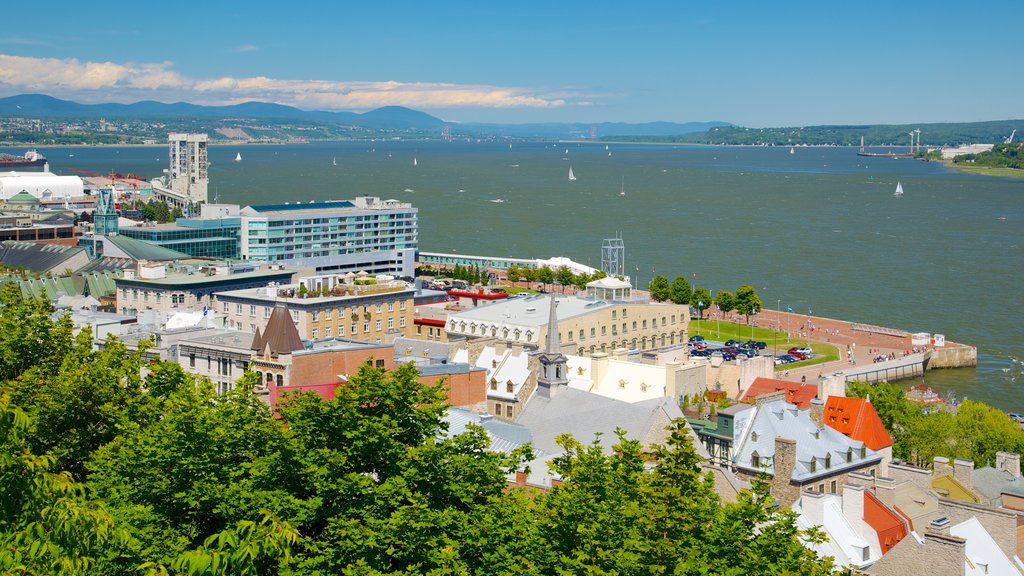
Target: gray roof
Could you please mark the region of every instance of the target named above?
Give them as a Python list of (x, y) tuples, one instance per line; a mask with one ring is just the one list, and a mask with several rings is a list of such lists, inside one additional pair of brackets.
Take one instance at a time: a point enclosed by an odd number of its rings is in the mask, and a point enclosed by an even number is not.
[[(535, 295), (530, 297), (499, 300), (489, 304), (482, 305), (449, 315), (449, 319), (470, 321), (474, 320), (540, 327), (547, 325), (549, 318), (550, 298), (556, 298), (554, 295)], [(559, 321), (587, 314), (593, 311), (612, 306), (611, 302), (587, 300), (575, 297), (557, 297), (556, 313)]]
[(464, 409), (452, 407), (447, 410), (444, 418), (448, 425), (447, 437), (451, 437), (466, 432), (468, 424), (475, 424), (483, 427), (491, 440), (490, 450), (497, 452), (508, 453), (520, 446), (532, 441), (532, 435), (528, 429), (520, 425), (497, 420), (493, 416), (474, 413)]
[(1010, 473), (1003, 469), (987, 466), (973, 471), (971, 478), (974, 489), (990, 501), (1000, 498), (1002, 494), (1008, 494), (1024, 498), (1024, 478), (1014, 476)]
[[(843, 470), (862, 468), (866, 462), (878, 461), (882, 458), (862, 442), (853, 440), (828, 426), (820, 426), (811, 419), (809, 411), (800, 409), (781, 398), (759, 404), (735, 452), (734, 461), (737, 467), (759, 471), (763, 466), (770, 475), (774, 473), (775, 440), (782, 437), (796, 442), (796, 461), (791, 479), (799, 482), (803, 482), (821, 475), (833, 475)], [(758, 453), (760, 465), (757, 469), (752, 466), (752, 458), (754, 451)], [(847, 462), (848, 449), (853, 449), (853, 462)], [(826, 455), (830, 455), (829, 467), (824, 466)], [(860, 457), (861, 447), (865, 447), (865, 458)]]
[(555, 441), (556, 436), (568, 433), (584, 444), (589, 444), (600, 432), (602, 445), (608, 453), (617, 441), (615, 430), (620, 427), (627, 432), (626, 438), (639, 440), (646, 446), (662, 442), (665, 436), (664, 427), (673, 419), (683, 417), (682, 412), (670, 398), (660, 398), (634, 403), (629, 403), (562, 386), (552, 398), (545, 398), (534, 393), (516, 422), (532, 431), (537, 449), (550, 454), (559, 453), (563, 450)]
[(753, 405), (741, 403), (736, 403), (725, 408), (717, 410), (718, 415), (729, 415), (734, 416), (738, 414), (747, 410), (753, 409)]
[(106, 241), (110, 242), (134, 260), (159, 261), (168, 261), (192, 258), (190, 255), (140, 240), (121, 235), (111, 235), (106, 237)]
[(27, 270), (35, 272), (43, 272), (57, 268), (63, 263), (86, 249), (75, 246), (67, 246), (55, 244), (40, 244), (28, 242), (8, 240), (0, 243), (0, 262), (8, 268), (15, 268), (22, 267)]

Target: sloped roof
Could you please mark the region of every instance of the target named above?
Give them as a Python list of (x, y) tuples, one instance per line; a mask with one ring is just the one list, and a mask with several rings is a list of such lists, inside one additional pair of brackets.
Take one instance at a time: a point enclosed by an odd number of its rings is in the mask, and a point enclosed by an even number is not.
[(257, 330), (251, 349), (261, 354), (269, 350), (270, 355), (274, 357), (284, 354), (290, 354), (295, 351), (304, 349), (303, 343), (285, 303), (278, 303), (275, 307), (266, 326), (263, 331)]
[(192, 258), (190, 255), (140, 240), (121, 235), (107, 236), (107, 240), (113, 244), (134, 260), (163, 261), (168, 261)]
[(55, 244), (40, 244), (28, 242), (8, 240), (0, 243), (0, 262), (10, 269), (20, 267), (35, 272), (43, 272), (59, 268), (61, 263), (67, 261), (86, 249), (80, 247)]
[(978, 503), (980, 499), (971, 489), (965, 486), (950, 475), (945, 475), (934, 478), (931, 483), (932, 489), (941, 496), (947, 498), (954, 500)]
[(965, 575), (970, 576), (990, 574), (1015, 574), (1019, 573), (1013, 562), (1002, 550), (993, 538), (976, 517), (973, 516), (967, 520), (950, 527), (950, 535), (966, 539), (966, 554), (968, 562), (965, 563)]
[[(868, 447), (862, 459), (860, 452), (865, 444), (847, 437), (827, 426), (818, 426), (811, 418), (808, 410), (802, 410), (780, 399), (765, 402), (755, 407), (756, 411), (737, 446), (734, 461), (738, 467), (758, 472), (765, 468), (769, 474), (774, 474), (775, 439), (780, 437), (792, 440), (796, 443), (796, 461), (790, 478), (801, 483), (823, 475), (834, 475), (842, 471), (862, 468), (865, 464), (880, 461), (880, 456)], [(756, 451), (759, 463), (754, 467), (752, 457)]]
[(115, 271), (129, 269), (134, 269), (136, 265), (135, 261), (127, 258), (110, 257), (106, 256), (91, 261), (79, 270), (81, 272), (100, 272), (110, 270)]
[(1013, 476), (1009, 471), (989, 466), (973, 470), (972, 477), (973, 488), (990, 501), (999, 498), (1004, 494), (1008, 494), (1024, 498), (1024, 478)]
[(532, 441), (532, 436), (529, 430), (520, 425), (498, 420), (488, 415), (481, 415), (456, 407), (451, 407), (446, 410), (444, 418), (448, 424), (446, 436), (451, 437), (466, 432), (468, 424), (475, 424), (484, 428), (490, 439), (490, 450), (507, 454), (517, 447)]
[[(666, 434), (664, 427), (673, 419), (682, 417), (682, 411), (670, 398), (661, 398), (634, 403), (629, 403), (570, 388), (563, 388), (550, 399), (534, 393), (516, 422), (529, 429), (533, 436), (535, 446), (549, 454), (562, 453), (562, 449), (554, 440), (559, 434), (570, 433), (583, 444), (588, 444), (595, 439), (595, 434), (601, 433), (600, 441), (604, 449), (609, 452), (617, 440), (615, 433), (616, 428), (625, 429), (627, 438), (638, 440), (645, 446), (663, 442)], [(694, 438), (694, 446), (701, 452), (702, 444)]]
[(908, 534), (906, 521), (897, 513), (886, 506), (872, 493), (868, 490), (864, 490), (864, 521), (877, 533), (882, 554), (886, 553)]
[[(842, 497), (834, 494), (803, 493), (798, 501), (792, 508), (797, 514), (797, 526), (805, 531), (815, 525), (808, 517), (806, 510), (814, 504), (809, 499), (821, 499), (821, 526), (824, 530), (826, 538), (822, 543), (804, 543), (821, 557), (832, 556), (840, 566), (862, 568), (877, 561), (880, 556), (870, 544), (853, 525), (844, 513), (842, 505)], [(869, 550), (869, 558), (865, 560), (861, 551), (866, 546)]]
[(824, 423), (851, 438), (865, 443), (873, 450), (878, 450), (894, 444), (872, 404), (864, 399), (833, 396), (829, 396), (825, 404), (824, 417)]
[(802, 408), (808, 408), (811, 400), (817, 397), (817, 386), (812, 384), (803, 384), (795, 382), (769, 378), (759, 377), (754, 380), (743, 396), (741, 400), (749, 400), (761, 395), (781, 391), (786, 391), (786, 401)]

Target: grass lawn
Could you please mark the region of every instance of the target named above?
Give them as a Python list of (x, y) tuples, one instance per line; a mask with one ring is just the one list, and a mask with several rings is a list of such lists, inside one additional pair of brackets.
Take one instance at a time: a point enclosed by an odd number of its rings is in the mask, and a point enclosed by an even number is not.
[(538, 291), (532, 289), (522, 288), (510, 286), (499, 286), (504, 289), (508, 294), (531, 293), (538, 293)]
[(998, 176), (1024, 178), (1024, 170), (1004, 167), (992, 167), (971, 165), (959, 164), (953, 164), (953, 167), (959, 170), (976, 174), (990, 176)]
[[(723, 321), (709, 320), (700, 320), (698, 332), (698, 320), (691, 320), (689, 327), (689, 336), (700, 335), (711, 341), (723, 342), (730, 339), (744, 341), (751, 340), (751, 327), (746, 325)], [(790, 339), (785, 332), (776, 331), (767, 328), (753, 327), (753, 339), (765, 342), (768, 346), (767, 350), (772, 351), (776, 346), (781, 354), (793, 347), (802, 347), (808, 344), (806, 339)], [(814, 357), (808, 360), (774, 367), (777, 371), (796, 368), (839, 360), (839, 351), (835, 345), (824, 343), (811, 343), (811, 347), (814, 353)]]

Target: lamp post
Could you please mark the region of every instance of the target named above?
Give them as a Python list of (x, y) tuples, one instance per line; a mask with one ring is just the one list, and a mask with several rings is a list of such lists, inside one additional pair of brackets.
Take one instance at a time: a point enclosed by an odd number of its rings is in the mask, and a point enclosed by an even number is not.
[(781, 299), (777, 299), (777, 324), (776, 329), (774, 333), (773, 349), (776, 356), (778, 355), (777, 345), (777, 341), (778, 333), (781, 329)]
[[(752, 319), (751, 324), (751, 341), (755, 340), (754, 339), (754, 322)], [(756, 307), (752, 308), (752, 316), (756, 316), (758, 310), (757, 310)]]
[(698, 303), (698, 336), (700, 333), (700, 322), (702, 314), (703, 304), (703, 302), (699, 300)]

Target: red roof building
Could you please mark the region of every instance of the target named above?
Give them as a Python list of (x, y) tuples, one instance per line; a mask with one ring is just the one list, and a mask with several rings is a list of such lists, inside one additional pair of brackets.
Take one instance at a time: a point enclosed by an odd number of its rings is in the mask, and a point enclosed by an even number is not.
[(886, 506), (869, 490), (864, 490), (864, 520), (877, 534), (882, 554), (886, 554), (889, 550), (903, 539), (908, 533), (906, 521), (897, 513)]
[(817, 397), (818, 389), (816, 385), (768, 378), (757, 377), (740, 400), (752, 400), (758, 396), (781, 391), (786, 391), (785, 400), (790, 403), (796, 405), (800, 408), (809, 408), (811, 400)]
[(834, 396), (830, 396), (825, 405), (823, 423), (852, 439), (865, 443), (871, 450), (878, 451), (886, 447), (892, 446), (893, 442), (872, 404), (865, 399)]

